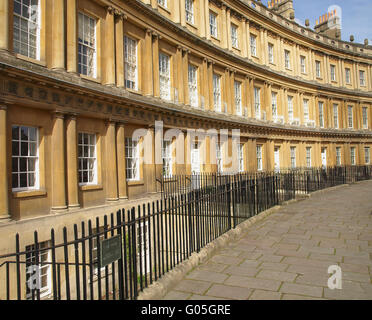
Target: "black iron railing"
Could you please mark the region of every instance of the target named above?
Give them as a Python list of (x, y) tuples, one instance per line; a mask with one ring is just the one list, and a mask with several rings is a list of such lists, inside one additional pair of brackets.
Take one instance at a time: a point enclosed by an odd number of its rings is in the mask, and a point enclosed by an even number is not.
[(263, 211), (303, 194), (334, 186), (372, 178), (372, 166), (342, 167), (322, 169), (301, 169), (251, 174), (245, 173), (234, 175), (205, 175), (176, 177), (172, 179), (174, 186), (167, 191), (164, 187), (162, 200), (142, 205), (127, 211), (123, 209), (100, 220), (82, 222), (69, 230), (65, 227), (60, 234), (51, 229), (49, 241), (39, 241), (39, 234), (35, 231), (32, 243), (24, 243), (23, 238), (17, 234), (15, 238), (15, 253), (0, 256), (0, 299), (31, 300), (46, 299), (63, 300), (136, 299), (141, 291), (212, 241), (251, 217)]

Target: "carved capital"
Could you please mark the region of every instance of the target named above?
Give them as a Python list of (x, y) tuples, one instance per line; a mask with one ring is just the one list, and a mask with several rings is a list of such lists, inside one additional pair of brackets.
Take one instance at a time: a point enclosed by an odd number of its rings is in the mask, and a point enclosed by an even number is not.
[(105, 6), (106, 13), (111, 14), (109, 15), (113, 15), (115, 13), (115, 9), (111, 6), (107, 6), (106, 8)]

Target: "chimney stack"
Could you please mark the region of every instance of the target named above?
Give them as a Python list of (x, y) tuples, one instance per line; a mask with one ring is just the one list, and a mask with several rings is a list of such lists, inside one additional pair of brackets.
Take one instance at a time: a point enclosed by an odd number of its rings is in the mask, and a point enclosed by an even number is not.
[(293, 0), (270, 0), (272, 1), (268, 1), (268, 8), (271, 9), (277, 13), (288, 19), (294, 20), (294, 15)]
[(315, 31), (320, 34), (322, 34), (334, 39), (341, 39), (341, 20), (337, 13), (336, 9), (331, 12), (326, 13), (319, 17), (319, 20), (316, 20)]

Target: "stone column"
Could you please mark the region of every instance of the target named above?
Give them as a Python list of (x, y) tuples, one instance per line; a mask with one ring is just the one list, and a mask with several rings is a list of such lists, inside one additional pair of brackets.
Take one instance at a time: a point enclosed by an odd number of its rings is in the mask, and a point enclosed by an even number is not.
[(209, 84), (208, 67), (208, 62), (206, 58), (204, 58), (203, 61), (202, 69), (203, 75), (202, 77), (203, 81), (202, 80), (203, 85), (203, 89), (202, 93), (204, 97), (204, 108), (205, 110), (209, 110), (210, 103), (209, 102), (209, 92), (210, 88)]
[(66, 200), (66, 182), (65, 167), (64, 128), (64, 115), (57, 112), (53, 114), (53, 122), (54, 122), (51, 140), (51, 166), (52, 172), (51, 176), (52, 186), (52, 204), (51, 209), (54, 211), (59, 211), (67, 209)]
[(183, 81), (184, 99), (184, 104), (189, 105), (190, 103), (189, 94), (188, 89), (189, 91), (188, 84), (188, 58), (189, 50), (183, 50), (182, 61), (182, 65), (183, 73), (182, 71), (183, 77)]
[(227, 46), (228, 50), (232, 50), (232, 46), (231, 31), (231, 21), (230, 8), (227, 8), (226, 13), (226, 28)]
[(0, 51), (1, 49), (5, 50), (9, 50), (9, 1), (5, 0), (0, 1), (0, 31), (1, 29), (0, 36)]
[(54, 0), (52, 3), (52, 15), (53, 19), (52, 28), (52, 48), (51, 53), (52, 51), (51, 68), (54, 69), (64, 69), (65, 65), (65, 50), (64, 46), (65, 42), (64, 35), (65, 35), (64, 28), (65, 27), (64, 20), (64, 0)]
[(226, 13), (226, 6), (224, 5), (222, 5), (222, 9), (221, 34), (221, 44), (224, 49), (228, 48), (227, 36), (226, 31), (226, 18), (227, 20)]
[(106, 169), (105, 167), (106, 175), (107, 201), (116, 201), (119, 199), (118, 194), (118, 185), (117, 178), (118, 180), (117, 171), (117, 166), (116, 143), (116, 137), (115, 122), (110, 121), (107, 123), (106, 138), (105, 136), (106, 158)]
[[(230, 113), (231, 111), (231, 101), (230, 96), (231, 90), (230, 71), (227, 67), (225, 70), (224, 79), (224, 84), (223, 86), (221, 81), (222, 89), (222, 112)], [(225, 102), (226, 104), (226, 110), (225, 107)]]
[(66, 150), (67, 154), (66, 157), (67, 179), (67, 192), (68, 206), (71, 210), (71, 208), (80, 208), (78, 197), (78, 167), (77, 138), (77, 134), (76, 115), (71, 115), (66, 122)]
[(267, 120), (271, 121), (272, 119), (272, 109), (271, 96), (271, 92), (272, 84), (268, 82), (266, 82), (265, 93), (266, 93), (265, 96), (266, 114)]
[(114, 9), (111, 7), (106, 7), (105, 31), (105, 35), (103, 41), (104, 46), (103, 50), (104, 54), (104, 60), (103, 67), (104, 65), (103, 73), (103, 77), (102, 85), (115, 85), (115, 49), (114, 32), (115, 28), (114, 19)]
[(209, 88), (208, 92), (209, 98), (209, 103), (208, 107), (210, 107), (206, 110), (214, 110), (214, 102), (213, 83), (213, 66), (214, 62), (210, 61), (208, 61), (208, 78)]
[(248, 36), (246, 32), (246, 19), (244, 18), (242, 18), (242, 24), (241, 22), (242, 30), (242, 39), (241, 52), (243, 57), (246, 58), (247, 58), (247, 46)]
[(8, 155), (7, 150), (7, 128), (6, 123), (7, 113), (7, 109), (6, 105), (0, 104), (0, 151), (1, 149), (0, 156), (0, 223), (6, 222), (10, 219), (9, 210), (9, 203), (8, 182), (7, 159)]
[(115, 12), (115, 40), (116, 57), (115, 61), (116, 69), (116, 83), (117, 87), (123, 87), (125, 86), (124, 79), (124, 42), (123, 25), (124, 15), (119, 13), (120, 12)]
[(143, 52), (144, 59), (143, 64), (144, 64), (142, 69), (143, 71), (142, 77), (143, 87), (143, 91), (146, 96), (151, 96), (154, 94), (153, 89), (153, 58), (152, 37), (152, 33), (150, 29), (147, 29), (145, 34), (145, 38), (144, 45), (145, 49)]
[(256, 117), (255, 113), (254, 96), (254, 78), (250, 77), (249, 80), (249, 95), (247, 95), (251, 98), (249, 100), (250, 104), (250, 108), (248, 109), (248, 113), (249, 117), (254, 118)]
[(325, 83), (328, 83), (330, 78), (329, 72), (330, 74), (329, 61), (329, 57), (330, 56), (326, 55), (324, 61), (324, 76), (323, 76)]
[(209, 0), (204, 0), (205, 12), (205, 19), (204, 23), (205, 27), (205, 32), (207, 40), (210, 40), (211, 38), (210, 30), (209, 19), (209, 12), (210, 14), (209, 7)]
[(250, 22), (248, 19), (246, 22), (246, 28), (247, 44), (247, 53), (248, 59), (251, 59), (251, 55), (250, 40)]
[(267, 58), (267, 47), (266, 49), (267, 41), (266, 42), (267, 35), (267, 30), (261, 27), (260, 30), (260, 40), (262, 56), (262, 64), (266, 65)]
[(354, 78), (353, 76), (354, 84), (354, 89), (360, 89), (359, 86), (358, 71), (358, 67), (356, 63), (357, 62), (353, 62), (353, 70)]
[(160, 95), (159, 71), (159, 39), (158, 35), (153, 33), (152, 44), (152, 51), (153, 77), (153, 93), (154, 97), (159, 97)]
[(300, 124), (305, 124), (304, 122), (304, 118), (303, 101), (303, 94), (304, 94), (301, 90), (298, 94), (298, 107), (299, 105), (298, 109), (299, 113), (298, 117), (300, 121)]
[(117, 175), (118, 187), (119, 199), (128, 199), (127, 192), (126, 172), (125, 151), (125, 127), (124, 123), (118, 123), (116, 130), (116, 144), (117, 166)]
[[(199, 34), (201, 38), (205, 38), (206, 36), (206, 25), (205, 20), (206, 22), (206, 17), (207, 13), (205, 12), (206, 8), (204, 4), (203, 6), (203, 1), (200, 1), (199, 4), (199, 21), (197, 22), (200, 27), (199, 28)], [(209, 18), (209, 13), (208, 15)], [(209, 12), (209, 10), (207, 11)]]
[(343, 59), (338, 59), (338, 63), (339, 77), (339, 81), (340, 87), (344, 87), (344, 80), (345, 82), (344, 75), (344, 63)]
[(177, 70), (174, 74), (174, 75), (177, 81), (175, 81), (176, 85), (175, 86), (178, 90), (178, 102), (182, 104), (185, 100), (184, 99), (184, 85), (186, 85), (186, 83), (184, 83), (183, 74), (184, 70), (183, 69), (183, 60), (182, 62), (183, 56), (183, 51), (181, 46), (177, 46), (176, 59), (176, 63), (173, 67)]
[(181, 17), (180, 16), (180, 1), (178, 1), (174, 3), (173, 9), (174, 21), (173, 19), (174, 23), (175, 23), (179, 24), (180, 22)]
[[(185, 4), (185, 0), (181, 0), (179, 1), (180, 5), (180, 21), (182, 27), (186, 26), (186, 15)], [(177, 2), (175, 2), (176, 4), (177, 6)]]
[(77, 9), (76, 0), (67, 0), (67, 16), (66, 14), (67, 19), (66, 23), (67, 33), (66, 32), (67, 40), (67, 72), (77, 73), (77, 69), (78, 59), (77, 61), (78, 52), (77, 45), (78, 41), (77, 26)]

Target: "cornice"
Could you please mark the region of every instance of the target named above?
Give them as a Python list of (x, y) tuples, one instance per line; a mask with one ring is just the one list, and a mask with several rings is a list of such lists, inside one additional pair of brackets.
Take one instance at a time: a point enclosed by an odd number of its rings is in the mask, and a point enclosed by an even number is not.
[[(146, 124), (146, 115), (143, 111), (155, 114), (164, 114), (161, 118), (168, 121), (168, 127), (173, 120), (179, 128), (183, 126), (178, 123), (185, 118), (188, 122), (185, 127), (226, 128), (239, 128), (243, 133), (254, 132), (263, 132), (274, 135), (282, 134), (290, 138), (296, 136), (325, 139), (336, 138), (359, 139), (363, 138), (372, 139), (372, 131), (354, 131), (300, 127), (276, 124), (272, 122), (267, 122), (220, 113), (192, 108), (187, 106), (161, 100), (157, 98), (141, 96), (116, 87), (104, 87), (99, 84), (88, 81), (77, 76), (62, 72), (56, 73), (50, 70), (41, 75), (31, 71), (20, 70), (15, 67), (7, 67), (0, 63), (0, 74), (7, 73), (11, 80), (24, 83), (24, 93), (27, 87), (38, 86), (45, 87), (44, 92), (50, 97), (49, 102), (44, 103), (52, 111), (67, 114), (73, 113), (94, 115), (89, 108), (94, 105), (102, 105), (106, 108), (119, 113), (115, 115), (110, 112), (103, 114), (100, 110), (96, 111), (96, 118), (113, 119), (118, 122), (127, 119), (126, 110), (131, 109), (134, 117), (133, 123)], [(62, 98), (59, 93), (54, 92), (56, 87), (61, 92), (68, 92), (65, 97), (72, 101), (77, 101), (78, 109), (70, 110), (63, 107)], [(3, 92), (5, 104), (19, 103), (22, 97), (17, 94), (6, 96)], [(43, 104), (25, 97), (25, 101), (39, 107)], [(32, 82), (25, 80), (32, 78)], [(40, 94), (41, 90), (35, 90)]]
[[(187, 29), (171, 21), (147, 5), (138, 0), (127, 0), (128, 4), (140, 10), (144, 14), (148, 16), (153, 21), (158, 23), (169, 30), (173, 31), (183, 37), (187, 40), (194, 43), (196, 42), (200, 46), (211, 52), (218, 52), (219, 57), (238, 64), (241, 66), (256, 70), (264, 76), (275, 77), (287, 83), (289, 82), (296, 86), (305, 86), (314, 90), (321, 90), (340, 94), (353, 95), (357, 92), (360, 97), (372, 98), (372, 92), (371, 94), (361, 91), (340, 88), (329, 85), (325, 85), (318, 83), (315, 81), (309, 81), (288, 75), (283, 72), (275, 71), (266, 66), (261, 65), (246, 58), (241, 57), (230, 51), (219, 47), (215, 45), (211, 42), (194, 34)], [(324, 54), (320, 50), (318, 54)], [(211, 58), (212, 62), (215, 59)], [(223, 64), (222, 67), (226, 68)]]

